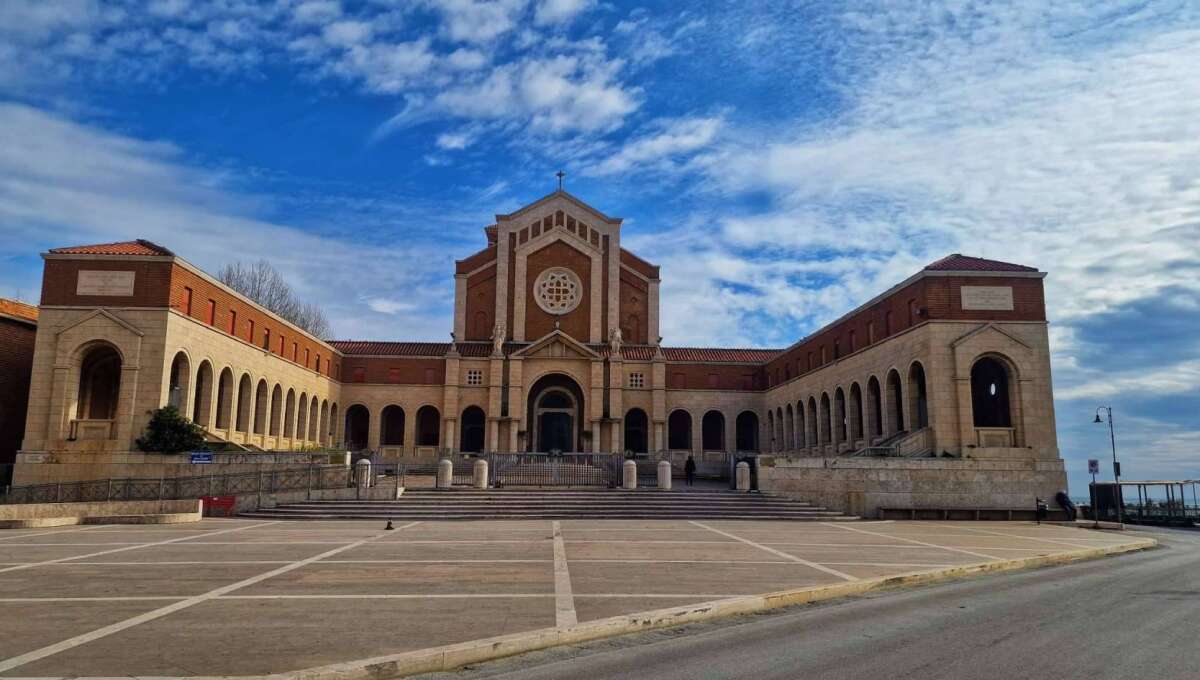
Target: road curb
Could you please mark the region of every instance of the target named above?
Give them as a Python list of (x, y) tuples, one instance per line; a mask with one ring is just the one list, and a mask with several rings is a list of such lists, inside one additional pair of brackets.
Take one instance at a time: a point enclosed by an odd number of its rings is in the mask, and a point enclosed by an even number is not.
[(1056, 565), (1143, 550), (1157, 546), (1155, 539), (1140, 538), (1118, 546), (1085, 549), (1051, 555), (978, 563), (928, 571), (915, 572), (843, 583), (808, 587), (662, 609), (585, 622), (565, 628), (548, 628), (438, 647), (323, 666), (292, 672), (257, 677), (262, 680), (381, 680), (431, 672), (449, 671), (467, 665), (567, 644), (576, 644), (615, 636), (772, 610), (784, 607), (864, 594), (883, 589), (930, 584), (980, 574), (1010, 571)]

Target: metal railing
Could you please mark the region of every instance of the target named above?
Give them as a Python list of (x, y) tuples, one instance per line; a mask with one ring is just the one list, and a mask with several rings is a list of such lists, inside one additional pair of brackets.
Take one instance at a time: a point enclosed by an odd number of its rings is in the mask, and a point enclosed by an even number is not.
[(116, 478), (7, 487), (0, 494), (0, 504), (53, 503), (152, 500), (174, 500), (216, 496), (339, 488), (354, 486), (353, 471), (342, 465), (312, 466), (297, 468), (203, 476), (148, 478)]
[(514, 486), (590, 486), (613, 487), (619, 483), (623, 456), (605, 453), (577, 453), (547, 454), (535, 453), (501, 454), (488, 454), (490, 484), (495, 487)]

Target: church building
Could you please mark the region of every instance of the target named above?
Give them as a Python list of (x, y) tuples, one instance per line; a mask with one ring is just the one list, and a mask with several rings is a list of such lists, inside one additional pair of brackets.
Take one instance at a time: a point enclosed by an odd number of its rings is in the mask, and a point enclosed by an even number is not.
[(671, 347), (660, 338), (660, 268), (622, 247), (622, 223), (561, 189), (486, 226), (483, 248), (455, 262), (451, 342), (329, 340), (312, 336), (223, 285), (167, 248), (147, 241), (58, 248), (47, 251), (25, 436), (19, 457), (29, 479), (48, 478), (36, 465), (72, 464), (77, 472), (105, 461), (137, 461), (134, 444), (154, 408), (172, 403), (206, 430), (211, 441), (236, 451), (296, 451), (315, 447), (374, 451), (380, 459), (432, 460), (448, 452), (608, 452), (621, 455), (689, 452), (697, 456), (756, 452), (772, 459), (991, 461), (1047, 475), (1040, 490), (1065, 484), (1056, 441), (1042, 271), (1026, 266), (954, 254), (934, 262), (786, 349)]

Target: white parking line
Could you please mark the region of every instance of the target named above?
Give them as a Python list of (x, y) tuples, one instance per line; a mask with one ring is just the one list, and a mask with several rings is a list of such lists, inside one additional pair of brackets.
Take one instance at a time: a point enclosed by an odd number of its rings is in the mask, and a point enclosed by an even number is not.
[(14, 539), (56, 534), (73, 533), (83, 531), (96, 530), (100, 524), (94, 526), (90, 526), (54, 531), (50, 531), (31, 533), (18, 533), (14, 535), (0, 537), (0, 541), (12, 540)]
[(881, 537), (904, 541), (915, 544), (969, 555), (986, 559), (990, 561), (1003, 559), (992, 555), (951, 547), (936, 544), (898, 536), (869, 531), (849, 526), (845, 526), (841, 523), (821, 523), (830, 526), (835, 526), (841, 529)]
[(561, 628), (577, 624), (577, 617), (563, 539), (559, 521), (552, 521), (553, 538), (555, 603), (556, 627)]
[(968, 527), (960, 527), (969, 532), (986, 535), (1039, 542), (1060, 546), (1071, 546), (1083, 549), (1090, 549), (1098, 546), (1074, 542), (1070, 540), (1049, 539), (1045, 538), (1010, 534), (999, 532)]
[[(59, 642), (24, 654), (0, 661), (0, 673), (7, 671), (105, 637), (141, 624), (219, 597), (234, 591), (291, 571), (382, 537), (386, 533), (381, 533), (375, 536), (313, 556), (213, 590), (168, 605), (154, 610)], [(398, 528), (405, 529), (421, 522), (412, 522)], [(271, 522), (242, 528), (252, 528), (276, 523)]]
[(181, 537), (148, 543), (142, 543), (134, 545), (79, 555), (2, 568), (0, 568), (0, 573), (4, 573), (47, 565), (55, 564), (120, 552), (189, 541), (204, 536), (237, 532), (278, 523), (278, 521), (272, 521), (258, 524), (246, 525), (204, 534)]
[(769, 547), (708, 526), (700, 522), (690, 521), (689, 523), (746, 544), (764, 551), (810, 567), (828, 574), (833, 575), (848, 581), (858, 581), (857, 577), (845, 573), (798, 557)]

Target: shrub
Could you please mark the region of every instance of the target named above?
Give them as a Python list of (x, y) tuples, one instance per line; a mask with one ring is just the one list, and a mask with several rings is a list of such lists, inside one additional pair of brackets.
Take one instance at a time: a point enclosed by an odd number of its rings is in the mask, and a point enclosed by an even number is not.
[(153, 411), (144, 435), (135, 441), (139, 450), (147, 452), (176, 453), (205, 448), (205, 440), (202, 428), (180, 414), (174, 406), (168, 405)]

